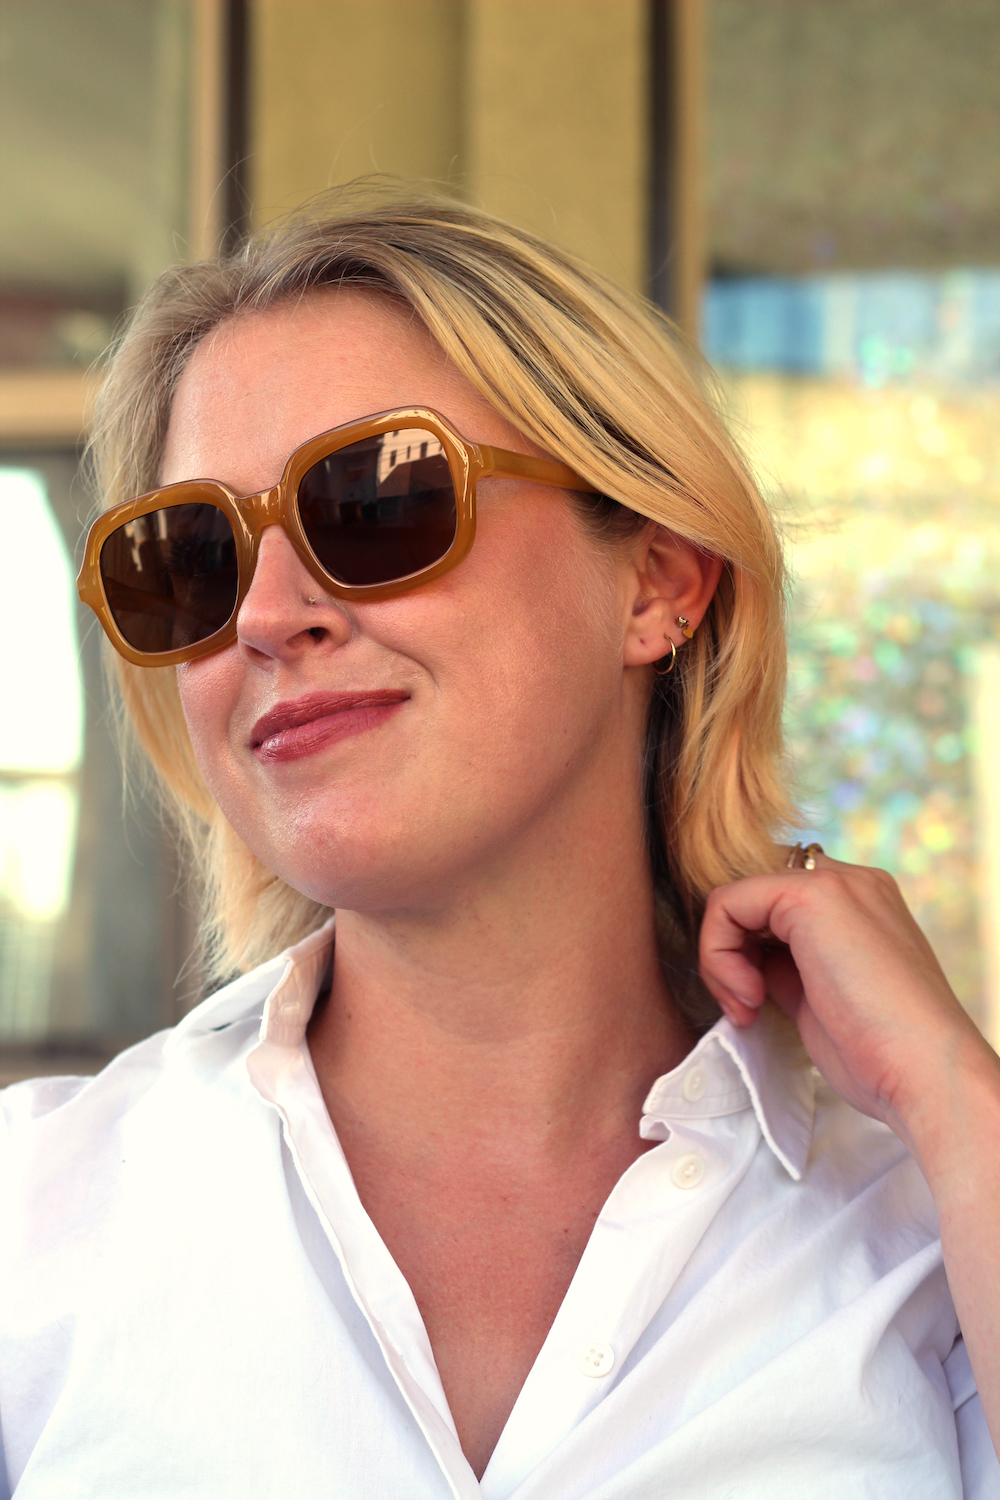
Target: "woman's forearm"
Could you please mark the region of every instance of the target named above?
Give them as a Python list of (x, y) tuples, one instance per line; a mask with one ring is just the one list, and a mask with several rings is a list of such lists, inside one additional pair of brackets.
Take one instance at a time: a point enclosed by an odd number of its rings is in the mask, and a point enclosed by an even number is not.
[(1000, 1059), (982, 1039), (963, 1030), (922, 1089), (915, 1091), (903, 1128), (930, 1187), (938, 1213), (946, 1272), (994, 1446), (1000, 1454)]

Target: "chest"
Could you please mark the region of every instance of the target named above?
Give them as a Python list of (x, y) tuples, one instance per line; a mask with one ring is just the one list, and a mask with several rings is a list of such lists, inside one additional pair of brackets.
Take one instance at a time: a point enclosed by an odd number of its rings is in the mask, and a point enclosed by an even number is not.
[(464, 1154), (450, 1161), (439, 1158), (423, 1173), (361, 1145), (350, 1154), (351, 1169), (360, 1198), (416, 1300), (462, 1448), (477, 1475), (481, 1476), (569, 1289), (602, 1208), (620, 1175), (640, 1151), (627, 1147), (557, 1169), (526, 1169), (516, 1161), (485, 1163)]

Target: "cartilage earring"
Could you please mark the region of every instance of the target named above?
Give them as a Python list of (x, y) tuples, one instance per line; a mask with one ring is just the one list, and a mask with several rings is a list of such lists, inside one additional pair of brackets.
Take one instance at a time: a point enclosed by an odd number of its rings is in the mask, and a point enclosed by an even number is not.
[(688, 619), (683, 616), (678, 616), (675, 621), (681, 628), (682, 633), (685, 638), (689, 640), (693, 639), (694, 631), (690, 626)]
[(654, 664), (654, 670), (657, 676), (665, 676), (672, 672), (675, 665), (677, 653), (673, 640), (669, 636), (665, 638), (670, 647), (670, 655), (669, 664), (663, 668)]

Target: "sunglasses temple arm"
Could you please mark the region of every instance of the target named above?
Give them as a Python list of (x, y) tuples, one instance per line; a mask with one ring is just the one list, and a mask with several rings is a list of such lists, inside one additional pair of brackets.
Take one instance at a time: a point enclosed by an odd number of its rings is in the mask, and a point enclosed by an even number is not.
[(495, 474), (499, 476), (524, 479), (554, 487), (592, 493), (599, 493), (596, 488), (584, 480), (570, 467), (554, 460), (542, 459), (504, 449), (478, 444), (477, 448), (480, 460), (479, 475)]

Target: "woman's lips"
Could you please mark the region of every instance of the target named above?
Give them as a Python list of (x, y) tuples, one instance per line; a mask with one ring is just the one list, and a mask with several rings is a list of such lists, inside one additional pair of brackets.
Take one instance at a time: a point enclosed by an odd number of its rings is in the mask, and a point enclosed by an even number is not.
[(376, 727), (386, 720), (409, 695), (394, 689), (305, 695), (297, 700), (280, 703), (255, 723), (250, 733), (250, 748), (258, 760), (271, 763), (294, 760), (317, 752), (340, 740)]

